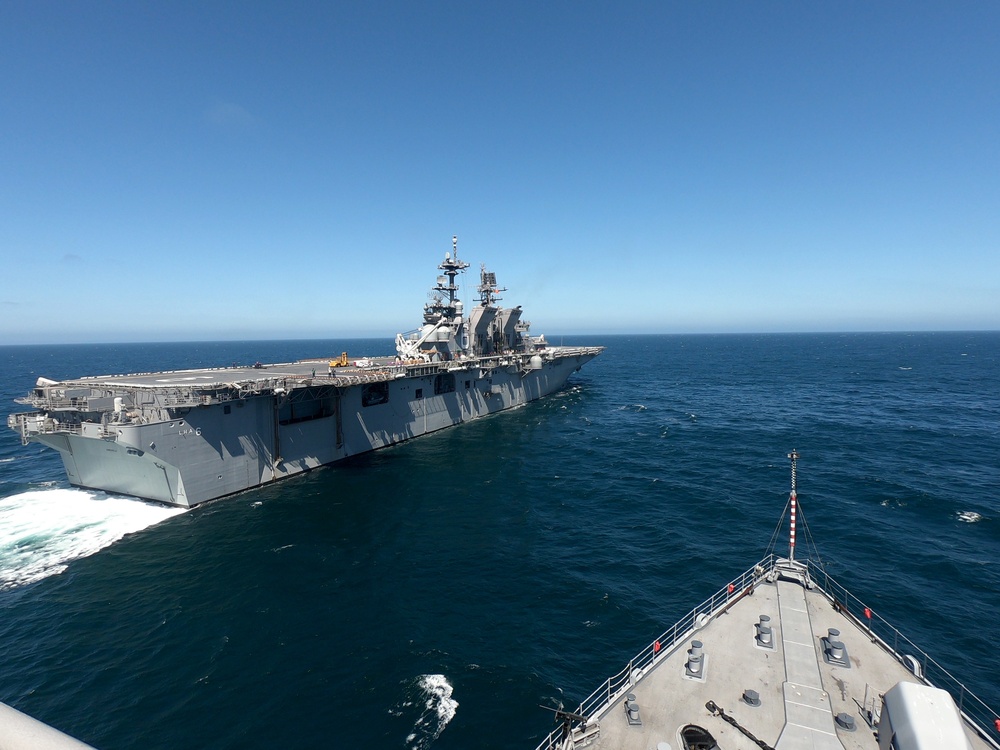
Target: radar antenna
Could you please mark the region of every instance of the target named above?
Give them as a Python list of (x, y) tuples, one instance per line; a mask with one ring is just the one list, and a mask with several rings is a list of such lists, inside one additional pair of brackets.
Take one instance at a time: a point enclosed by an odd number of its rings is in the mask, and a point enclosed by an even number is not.
[(485, 264), (481, 264), (481, 278), (479, 288), (479, 300), (483, 307), (489, 307), (495, 302), (502, 299), (499, 295), (500, 292), (507, 291), (507, 289), (498, 287), (496, 276), (494, 272), (487, 271)]

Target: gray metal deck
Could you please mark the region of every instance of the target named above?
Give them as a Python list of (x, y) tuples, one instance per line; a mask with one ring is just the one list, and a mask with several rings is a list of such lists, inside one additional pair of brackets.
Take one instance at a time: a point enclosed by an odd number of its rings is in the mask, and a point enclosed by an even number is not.
[[(539, 747), (625, 750), (679, 750), (684, 747), (679, 732), (689, 724), (707, 729), (723, 750), (761, 750), (749, 735), (778, 750), (877, 750), (877, 732), (867, 723), (868, 711), (880, 709), (882, 694), (900, 681), (920, 682), (893, 651), (893, 644), (871, 634), (864, 619), (845, 611), (843, 603), (836, 605), (819, 587), (808, 589), (800, 583), (762, 574), (760, 565), (736, 581), (732, 595), (724, 590), (661, 637), (662, 648), (647, 647), (617, 677), (611, 678), (575, 711), (591, 719), (586, 726), (576, 725), (568, 742), (556, 731)], [(846, 664), (827, 663), (822, 654), (830, 628), (838, 629), (846, 654)], [(687, 667), (692, 641), (701, 641), (704, 655), (702, 679), (693, 678)], [(774, 648), (765, 648), (758, 639), (760, 615), (770, 616)], [(985, 739), (967, 725), (966, 733), (974, 750), (996, 749), (1000, 744)], [(631, 693), (642, 724), (629, 723), (624, 700)], [(976, 703), (983, 711), (978, 723), (985, 735), (993, 730), (986, 707)], [(854, 718), (854, 730), (843, 729), (835, 719), (841, 713)], [(759, 706), (750, 705), (742, 698), (746, 689), (758, 691)], [(712, 701), (739, 725), (742, 730), (705, 706)], [(970, 693), (963, 693), (968, 710), (976, 699)]]
[[(62, 381), (66, 383), (77, 382), (91, 386), (102, 384), (148, 388), (193, 387), (209, 387), (237, 382), (313, 379), (326, 382), (335, 380), (337, 376), (372, 375), (380, 374), (384, 378), (389, 377), (376, 367), (362, 369), (353, 367), (336, 368), (333, 375), (329, 374), (329, 358), (303, 360), (289, 363), (267, 364), (258, 366), (240, 366), (115, 375), (90, 376), (76, 380)], [(388, 363), (392, 358), (386, 358)]]

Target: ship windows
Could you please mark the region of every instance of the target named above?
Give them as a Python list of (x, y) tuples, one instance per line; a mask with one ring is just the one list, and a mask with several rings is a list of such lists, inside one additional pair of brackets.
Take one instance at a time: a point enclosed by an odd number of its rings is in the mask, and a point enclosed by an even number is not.
[(361, 396), (362, 406), (367, 407), (387, 403), (389, 399), (389, 386), (388, 382), (377, 382), (363, 385)]
[(418, 399), (422, 399), (423, 397), (422, 389), (418, 388), (415, 392), (415, 398)]
[(224, 414), (228, 414), (227, 415), (231, 413), (231, 406), (227, 404), (225, 405), (224, 406)]

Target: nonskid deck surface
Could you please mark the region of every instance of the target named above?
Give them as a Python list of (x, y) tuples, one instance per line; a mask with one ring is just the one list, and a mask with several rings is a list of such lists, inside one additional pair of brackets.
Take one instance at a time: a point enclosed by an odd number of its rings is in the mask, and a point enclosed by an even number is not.
[(92, 386), (99, 384), (135, 386), (148, 388), (165, 387), (211, 387), (237, 382), (247, 382), (277, 379), (311, 379), (331, 381), (338, 377), (354, 375), (377, 375), (384, 366), (395, 365), (390, 358), (371, 360), (382, 364), (364, 368), (351, 367), (337, 368), (331, 375), (328, 365), (329, 359), (311, 359), (287, 363), (269, 364), (257, 366), (241, 366), (113, 375), (90, 376), (71, 381), (61, 381), (65, 383), (76, 382)]
[[(745, 595), (700, 628), (693, 630), (672, 649), (664, 649), (631, 685), (626, 684), (599, 718), (599, 734), (587, 747), (618, 750), (681, 749), (680, 729), (692, 724), (707, 729), (724, 750), (760, 750), (747, 733), (776, 750), (816, 749), (873, 750), (878, 746), (876, 731), (866, 723), (866, 711), (879, 707), (882, 694), (900, 681), (919, 683), (915, 676), (850, 619), (836, 609), (820, 590), (808, 590), (796, 582), (779, 580), (775, 583), (760, 581), (750, 596)], [(849, 659), (849, 667), (827, 663), (823, 656), (823, 640), (830, 628), (838, 629)], [(686, 668), (692, 640), (703, 643), (703, 680), (693, 679)], [(774, 637), (774, 649), (762, 648), (756, 637), (761, 614), (770, 616)], [(625, 710), (625, 697), (631, 692), (642, 724), (630, 723)], [(975, 750), (994, 747), (966, 727), (966, 735)], [(706, 708), (710, 700), (745, 729), (746, 733)], [(847, 714), (855, 720), (853, 732), (837, 725), (837, 714)], [(746, 689), (757, 691), (760, 705), (751, 706), (742, 698)]]
[[(524, 355), (515, 354), (465, 358), (442, 362), (406, 362), (393, 357), (365, 357), (365, 366), (330, 367), (331, 358), (306, 359), (295, 362), (154, 372), (92, 376), (58, 381), (61, 386), (79, 385), (89, 387), (134, 387), (146, 389), (199, 388), (207, 389), (235, 384), (268, 383), (287, 380), (291, 384), (312, 385), (330, 384), (346, 386), (360, 382), (369, 382), (435, 372), (516, 366), (523, 363)], [(585, 347), (557, 346), (548, 348), (544, 354), (546, 359), (579, 356), (597, 356), (604, 347)]]

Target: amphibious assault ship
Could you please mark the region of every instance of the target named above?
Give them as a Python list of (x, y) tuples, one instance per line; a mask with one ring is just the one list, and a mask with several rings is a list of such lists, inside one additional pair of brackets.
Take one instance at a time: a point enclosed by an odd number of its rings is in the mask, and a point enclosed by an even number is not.
[(1000, 750), (1000, 717), (946, 669), (872, 609), (829, 576), (817, 555), (796, 558), (796, 525), (806, 530), (796, 492), (796, 452), (791, 452), (791, 491), (786, 509), (789, 521), (787, 557), (771, 552), (660, 634), (573, 710), (553, 709), (560, 726), (543, 740), (536, 750), (653, 750)]
[(63, 381), (39, 378), (31, 394), (17, 401), (35, 410), (8, 416), (8, 426), (19, 433), (23, 443), (37, 442), (58, 450), (71, 484), (187, 507), (304, 472), (320, 466), (524, 404), (561, 388), (571, 374), (603, 351), (603, 347), (550, 346), (543, 336), (531, 336), (520, 306), (501, 308), (496, 275), (481, 267), (478, 304), (466, 310), (458, 296), (457, 278), (470, 264), (458, 258), (457, 238), (453, 238), (452, 251), (446, 254), (419, 329), (396, 337), (396, 355), (348, 361), (346, 357), (252, 366), (89, 377)]

